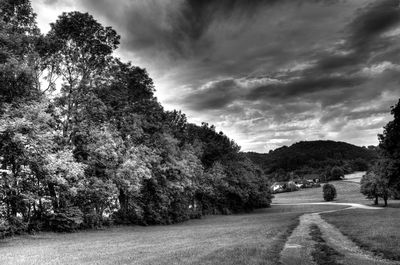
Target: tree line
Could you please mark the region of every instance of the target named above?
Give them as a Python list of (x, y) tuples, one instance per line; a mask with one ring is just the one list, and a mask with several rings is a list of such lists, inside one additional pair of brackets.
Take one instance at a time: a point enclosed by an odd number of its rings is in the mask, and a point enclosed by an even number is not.
[(119, 45), (120, 37), (114, 29), (102, 25), (87, 13), (73, 12), (61, 14), (46, 35), (41, 34), (36, 24), (36, 17), (28, 0), (0, 0), (0, 231), (0, 236), (39, 230), (69, 231), (80, 228), (87, 228), (117, 223), (149, 225), (154, 224), (169, 224), (208, 214), (226, 214), (268, 206), (271, 201), (269, 185), (258, 166), (240, 152), (240, 147), (221, 132), (217, 132), (214, 126), (204, 123), (200, 126), (188, 123), (184, 114), (179, 111), (165, 111), (154, 95), (155, 88), (145, 69), (122, 61), (112, 54)]

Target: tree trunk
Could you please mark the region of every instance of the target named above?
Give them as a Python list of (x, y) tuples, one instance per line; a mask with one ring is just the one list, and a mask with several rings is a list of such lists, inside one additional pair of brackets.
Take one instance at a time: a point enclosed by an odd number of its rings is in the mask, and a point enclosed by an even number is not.
[(52, 199), (53, 209), (56, 210), (59, 208), (58, 200), (57, 199), (57, 195), (55, 189), (55, 185), (51, 183), (49, 183), (48, 186), (49, 192)]
[(375, 196), (375, 198), (374, 205), (378, 205), (378, 196)]
[(127, 197), (123, 189), (120, 189), (118, 198), (119, 200), (120, 206), (122, 211), (125, 213), (127, 212), (128, 205), (127, 201)]

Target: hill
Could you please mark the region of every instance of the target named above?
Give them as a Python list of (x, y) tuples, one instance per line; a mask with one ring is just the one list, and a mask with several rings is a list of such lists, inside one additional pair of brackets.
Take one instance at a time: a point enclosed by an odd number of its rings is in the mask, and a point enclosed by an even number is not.
[(319, 140), (317, 141), (302, 141), (289, 146), (284, 146), (276, 149), (265, 154), (250, 152), (246, 153), (247, 157), (251, 159), (254, 163), (258, 165), (268, 174), (278, 175), (280, 179), (288, 178), (289, 171), (300, 175), (316, 173), (320, 174), (330, 170), (334, 166), (339, 166), (343, 168), (346, 173), (360, 170), (361, 171), (366, 170), (368, 166), (377, 158), (377, 152), (376, 148), (370, 147), (368, 148), (356, 146), (348, 143), (325, 140)]

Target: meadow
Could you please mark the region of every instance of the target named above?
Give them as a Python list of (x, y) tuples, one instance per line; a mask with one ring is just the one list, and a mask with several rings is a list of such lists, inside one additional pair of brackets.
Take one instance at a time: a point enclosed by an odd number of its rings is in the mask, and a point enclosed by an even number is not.
[[(360, 193), (360, 186), (359, 182), (364, 172), (358, 172), (358, 173), (346, 175), (344, 180), (336, 181), (330, 181), (329, 183), (333, 184), (337, 191), (337, 197), (334, 202), (347, 203), (358, 203), (368, 205), (372, 205), (373, 201), (365, 198), (365, 196)], [(322, 195), (322, 186), (318, 188), (314, 188), (302, 189), (298, 191), (294, 192), (279, 193), (274, 195), (275, 196), (274, 203), (301, 203), (320, 202), (324, 202)]]
[(368, 210), (358, 209), (322, 214), (322, 217), (328, 222), (332, 224), (340, 230), (345, 235), (355, 242), (359, 246), (364, 249), (372, 252), (379, 256), (389, 259), (400, 261), (400, 208), (398, 203), (391, 204), (388, 208), (380, 210), (378, 215), (376, 212)]
[(70, 234), (42, 233), (11, 238), (0, 241), (0, 264), (26, 265), (65, 264), (206, 264), (278, 264), (279, 256), (288, 236), (298, 223), (298, 218), (301, 214), (339, 208), (339, 206), (312, 205), (314, 206), (274, 206), (247, 214), (241, 214), (225, 216), (207, 216), (203, 219), (193, 220), (180, 224), (165, 226), (151, 226), (147, 227), (135, 226), (124, 226), (111, 228), (99, 231), (84, 231)]
[[(290, 235), (299, 223), (299, 217), (304, 214), (348, 208), (348, 206), (332, 205), (278, 205), (286, 203), (299, 203), (322, 202), (322, 188), (312, 188), (294, 192), (277, 194), (271, 207), (244, 214), (206, 216), (201, 219), (192, 220), (179, 224), (164, 226), (119, 226), (93, 231), (80, 231), (76, 233), (61, 233), (44, 232), (33, 235), (18, 236), (0, 241), (0, 264), (27, 264), (31, 265), (60, 264), (185, 264), (243, 264), (247, 265), (260, 264), (279, 264), (281, 252)], [(376, 211), (357, 209), (351, 209), (321, 214), (322, 218), (337, 228), (360, 247), (388, 259), (400, 260), (400, 223), (400, 210), (398, 202), (390, 201), (388, 208), (380, 210), (378, 215)], [(355, 181), (348, 180), (331, 182), (336, 186), (338, 195), (336, 202), (350, 202), (371, 205), (371, 201), (364, 198), (359, 192), (359, 184)]]

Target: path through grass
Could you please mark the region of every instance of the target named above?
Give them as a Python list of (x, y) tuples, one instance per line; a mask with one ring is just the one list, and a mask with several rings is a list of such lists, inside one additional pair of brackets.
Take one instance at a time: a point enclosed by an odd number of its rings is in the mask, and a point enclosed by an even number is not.
[(342, 233), (346, 235), (355, 242), (362, 248), (370, 251), (380, 256), (390, 259), (396, 260), (400, 262), (400, 208), (387, 208), (379, 211), (379, 213), (361, 209), (322, 214), (322, 217), (327, 221), (339, 229)]

